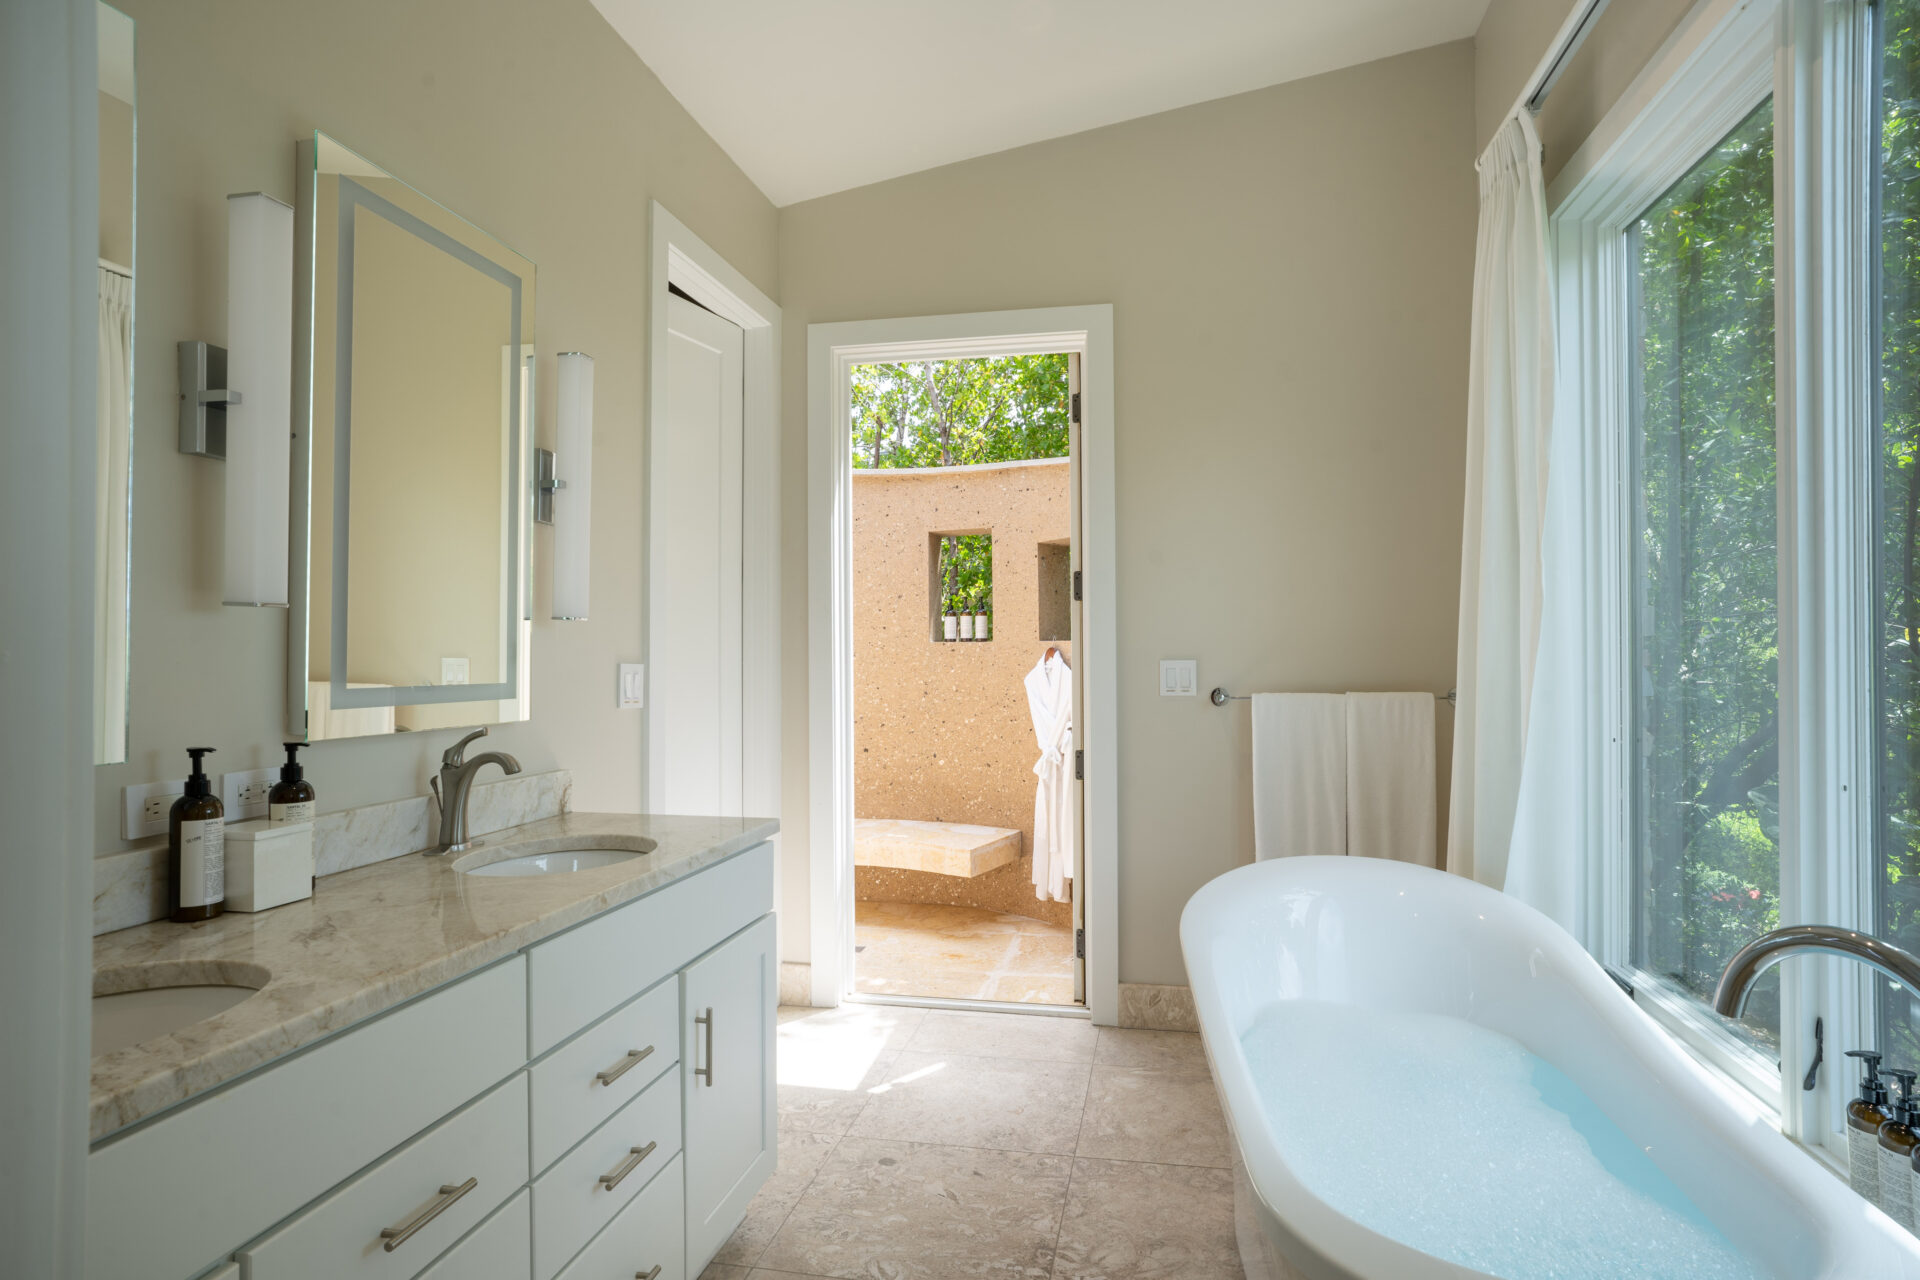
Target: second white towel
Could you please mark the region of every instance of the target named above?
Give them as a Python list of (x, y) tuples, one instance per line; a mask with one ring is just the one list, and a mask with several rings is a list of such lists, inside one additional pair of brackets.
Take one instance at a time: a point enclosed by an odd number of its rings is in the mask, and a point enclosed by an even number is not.
[(1437, 866), (1435, 699), (1429, 692), (1402, 693), (1349, 693), (1346, 697), (1346, 821), (1348, 854)]

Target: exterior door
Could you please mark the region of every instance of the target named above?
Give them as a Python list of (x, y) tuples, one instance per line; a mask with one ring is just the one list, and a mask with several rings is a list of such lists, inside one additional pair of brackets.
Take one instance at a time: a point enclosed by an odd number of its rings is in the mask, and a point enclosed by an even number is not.
[(682, 1061), (688, 1276), (698, 1275), (745, 1216), (746, 1206), (774, 1171), (777, 1145), (774, 1065), (777, 980), (775, 916), (768, 914), (681, 972)]
[(1084, 537), (1080, 471), (1083, 448), (1081, 425), (1081, 355), (1068, 353), (1068, 388), (1071, 402), (1069, 447), (1070, 523), (1070, 564), (1073, 586), (1069, 602), (1069, 632), (1074, 658), (1071, 680), (1072, 718), (1075, 752), (1071, 787), (1073, 843), (1071, 893), (1071, 919), (1075, 941), (1073, 966), (1075, 1003), (1083, 1005), (1088, 1001), (1085, 953), (1085, 830), (1083, 770), (1079, 766), (1084, 738), (1085, 715), (1082, 672), (1084, 661), (1084, 614), (1081, 589)]
[(740, 816), (743, 800), (742, 598), (744, 337), (741, 327), (676, 295), (668, 299), (667, 412), (652, 425), (650, 466), (648, 766), (650, 807), (654, 812)]

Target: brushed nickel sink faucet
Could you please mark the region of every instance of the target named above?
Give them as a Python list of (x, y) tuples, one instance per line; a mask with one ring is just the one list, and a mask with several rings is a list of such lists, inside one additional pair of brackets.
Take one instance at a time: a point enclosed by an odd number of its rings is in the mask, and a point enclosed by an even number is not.
[(489, 751), (468, 759), (464, 757), (465, 747), (476, 739), (488, 735), (488, 730), (483, 727), (464, 737), (444, 752), (439, 776), (430, 782), (441, 809), (438, 847), (430, 852), (435, 855), (461, 852), (481, 842), (469, 840), (467, 834), (467, 811), (473, 779), (479, 769), (488, 764), (498, 765), (508, 775), (518, 774), (522, 768), (513, 756), (503, 752)]

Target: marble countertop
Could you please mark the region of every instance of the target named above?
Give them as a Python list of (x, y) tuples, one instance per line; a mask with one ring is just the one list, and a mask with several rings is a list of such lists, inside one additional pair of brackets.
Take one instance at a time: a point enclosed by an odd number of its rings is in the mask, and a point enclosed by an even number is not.
[[(314, 898), (254, 914), (232, 912), (196, 926), (153, 921), (94, 939), (95, 994), (180, 983), (265, 984), (233, 1008), (176, 1032), (92, 1058), (90, 1138), (99, 1139), (607, 910), (651, 892), (772, 837), (779, 824), (767, 819), (573, 813), (488, 835), (479, 850), (452, 859), (411, 854), (319, 879)], [(474, 877), (454, 869), (524, 854), (583, 848), (646, 848), (655, 847), (644, 856), (599, 869), (537, 877)]]

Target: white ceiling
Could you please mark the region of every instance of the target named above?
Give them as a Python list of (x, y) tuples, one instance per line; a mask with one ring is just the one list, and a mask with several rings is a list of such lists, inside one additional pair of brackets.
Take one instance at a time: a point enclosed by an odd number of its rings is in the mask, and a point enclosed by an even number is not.
[(673, 94), (775, 204), (781, 206), (916, 171), (1470, 36), (1489, 0), (594, 0), (595, 4)]

